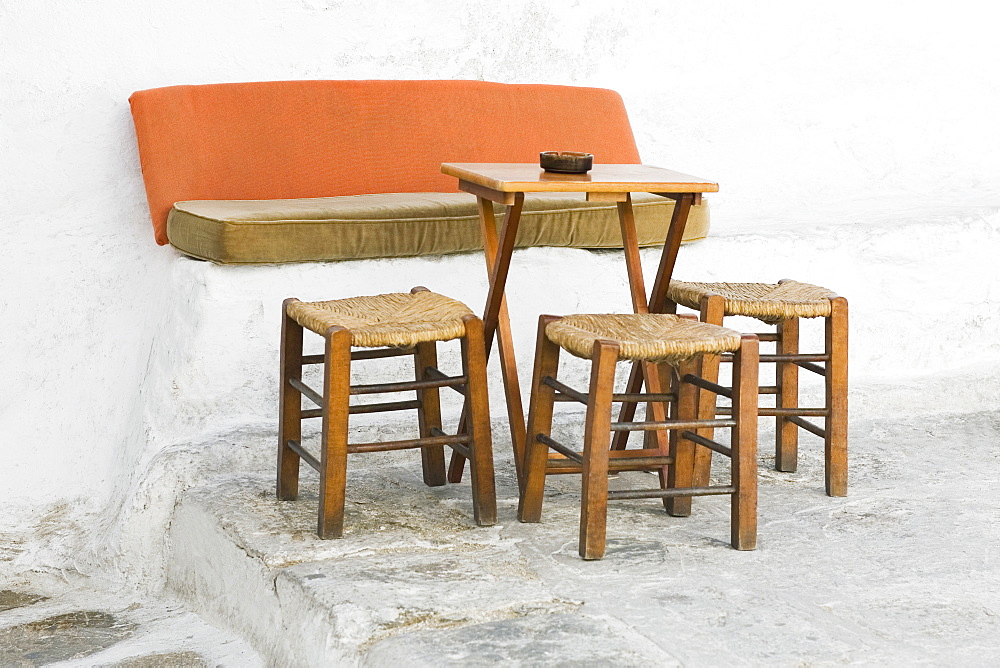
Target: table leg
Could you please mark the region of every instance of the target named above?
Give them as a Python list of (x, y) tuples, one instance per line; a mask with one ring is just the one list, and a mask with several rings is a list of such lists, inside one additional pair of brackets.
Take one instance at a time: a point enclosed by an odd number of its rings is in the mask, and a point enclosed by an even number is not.
[[(674, 196), (675, 204), (649, 301), (645, 303), (645, 291), (641, 276), (641, 268), (630, 199), (619, 204), (619, 216), (625, 248), (626, 263), (629, 268), (630, 284), (635, 312), (651, 312), (655, 313), (674, 312), (675, 304), (667, 303), (666, 294), (676, 261), (687, 220), (694, 197), (690, 192)], [(657, 379), (645, 382), (649, 392), (659, 392), (662, 384), (660, 374), (655, 365), (634, 363), (626, 387), (625, 393), (637, 393), (641, 391), (645, 379)], [(622, 403), (618, 421), (630, 421), (635, 417), (636, 403)], [(629, 431), (615, 433), (612, 448), (621, 451), (626, 448)], [(637, 305), (637, 294), (641, 295), (646, 308), (640, 311)], [(631, 280), (634, 274), (639, 276), (638, 285)], [(654, 419), (661, 420), (656, 414), (662, 411), (662, 407), (654, 412)], [(633, 263), (638, 269), (632, 269)]]
[(689, 213), (694, 200), (694, 193), (684, 193), (674, 196), (675, 205), (670, 225), (650, 297), (649, 310), (654, 313), (671, 313), (675, 311), (676, 305), (668, 301), (666, 295), (675, 265)]
[[(649, 311), (646, 291), (643, 277), (632, 204), (630, 194), (626, 193), (625, 200), (617, 204), (620, 225), (633, 309), (634, 313), (645, 313)], [(660, 393), (660, 376), (654, 364), (642, 363), (642, 374), (649, 392)], [(655, 438), (656, 446), (666, 455), (669, 449), (666, 431), (645, 432), (651, 441)], [(648, 404), (654, 420), (661, 421), (666, 419), (665, 405), (661, 403)], [(626, 436), (621, 440), (623, 449), (629, 432), (617, 432)], [(630, 407), (634, 416), (635, 404)], [(640, 366), (634, 363), (633, 367)]]
[(633, 211), (630, 193), (625, 193), (625, 201), (617, 203), (618, 213), (623, 243), (623, 247), (627, 270), (634, 313), (648, 313), (648, 304), (641, 264)]
[[(521, 484), (526, 435), (525, 420), (513, 346), (513, 340), (504, 291), (523, 204), (523, 193), (516, 193), (514, 204), (507, 207), (501, 234), (498, 240), (492, 202), (482, 197), (477, 197), (486, 264), (489, 271), (489, 289), (483, 317), (485, 350), (488, 360), (495, 335), (498, 339), (500, 360), (517, 477)], [(460, 482), (464, 468), (465, 457), (453, 452), (449, 468), (449, 481)], [(463, 412), (463, 422), (467, 418)]]

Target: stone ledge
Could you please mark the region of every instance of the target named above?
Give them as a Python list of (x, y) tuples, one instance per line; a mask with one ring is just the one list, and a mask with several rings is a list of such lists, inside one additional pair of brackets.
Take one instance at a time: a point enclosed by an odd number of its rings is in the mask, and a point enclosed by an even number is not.
[[(760, 227), (721, 234), (683, 247), (674, 276), (683, 280), (773, 281), (787, 277), (823, 285), (849, 298), (851, 309), (851, 379), (853, 389), (900, 382), (911, 398), (919, 398), (920, 389), (904, 385), (929, 377), (974, 374), (1000, 384), (1000, 313), (993, 296), (1000, 287), (994, 266), (1000, 251), (1000, 212), (976, 208), (922, 219), (917, 211), (862, 226), (805, 224), (795, 229)], [(153, 448), (200, 438), (223, 424), (237, 425), (273, 419), (277, 396), (277, 353), (282, 299), (292, 296), (311, 301), (406, 290), (420, 284), (463, 301), (478, 311), (485, 301), (487, 285), (484, 261), (478, 253), (443, 256), (244, 267), (220, 266), (178, 257), (172, 266), (168, 305), (152, 349), (145, 389)], [(507, 292), (523, 389), (527, 386), (539, 313), (622, 312), (630, 305), (622, 252), (534, 247), (514, 253)], [(983, 394), (961, 388), (961, 392), (940, 394), (917, 408), (923, 412), (988, 410), (992, 407)], [(358, 363), (356, 372), (371, 382), (388, 382), (409, 371), (405, 360)], [(489, 365), (493, 415), (505, 415), (498, 365)], [(822, 338), (820, 321), (803, 322), (803, 347), (818, 347)], [(660, 253), (653, 247), (641, 251), (648, 287)], [(877, 402), (862, 402), (853, 415), (861, 419), (883, 415)], [(405, 416), (357, 416), (357, 425), (401, 422)], [(446, 369), (458, 368), (457, 347), (445, 345), (441, 358)], [(749, 331), (762, 326), (754, 321), (731, 319), (731, 327)], [(320, 337), (306, 335), (307, 352), (320, 352)], [(571, 368), (568, 377), (587, 382), (585, 369)]]
[[(697, 499), (691, 518), (669, 518), (657, 501), (621, 501), (609, 505), (607, 556), (600, 562), (583, 562), (576, 555), (580, 479), (559, 475), (548, 484), (541, 524), (515, 522), (516, 492), (507, 458), (497, 457), (500, 525), (482, 529), (472, 525), (468, 483), (430, 489), (421, 484), (418, 458), (389, 452), (360, 458), (349, 473), (346, 539), (322, 542), (313, 535), (316, 477), (304, 474), (302, 499), (283, 503), (273, 498), (271, 475), (227, 475), (183, 495), (170, 529), (169, 587), (206, 619), (244, 635), (269, 662), (284, 665), (383, 664), (411, 656), (411, 665), (482, 665), (500, 657), (515, 665), (558, 664), (566, 657), (605, 657), (620, 650), (624, 665), (717, 665), (721, 663), (979, 663), (1000, 652), (1000, 580), (989, 559), (991, 529), (1000, 519), (1000, 500), (990, 466), (969, 466), (968, 461), (996, 461), (997, 414), (851, 424), (851, 495), (837, 500), (823, 495), (821, 443), (803, 435), (798, 474), (773, 471), (769, 439), (760, 446), (760, 539), (757, 551), (739, 552), (728, 548), (729, 512), (726, 498)], [(648, 474), (631, 473), (612, 479), (612, 485), (648, 486)], [(721, 462), (712, 473), (720, 484), (728, 475)], [(962, 444), (961, 458), (941, 440)]]
[(430, 490), (401, 467), (389, 466), (385, 472), (367, 468), (352, 473), (344, 540), (321, 541), (315, 536), (316, 496), (312, 480), (307, 481), (297, 502), (277, 502), (269, 477), (231, 476), (186, 494), (171, 524), (170, 588), (210, 618), (249, 637), (264, 654), (285, 665), (319, 665), (331, 662), (354, 662), (372, 644), (398, 634), (421, 629), (444, 629), (491, 621), (568, 612), (578, 607), (580, 602), (553, 597), (517, 550), (499, 538), (501, 527), (481, 528), (472, 524), (468, 484)]

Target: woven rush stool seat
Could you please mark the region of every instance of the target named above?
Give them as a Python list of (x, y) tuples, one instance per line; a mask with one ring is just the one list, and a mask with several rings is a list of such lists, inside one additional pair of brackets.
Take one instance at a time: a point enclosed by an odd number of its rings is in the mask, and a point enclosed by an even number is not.
[(465, 317), (475, 315), (464, 303), (436, 293), (424, 290), (413, 293), (393, 293), (317, 302), (292, 301), (288, 304), (287, 313), (300, 325), (322, 336), (330, 326), (339, 326), (350, 330), (353, 347), (379, 347), (383, 346), (408, 348), (422, 342), (451, 340), (465, 336)]
[(618, 358), (623, 359), (675, 364), (700, 354), (736, 351), (740, 345), (740, 334), (731, 330), (665, 314), (579, 314), (566, 316), (550, 324), (545, 331), (550, 340), (577, 357), (591, 360), (596, 340), (603, 339), (618, 341), (619, 346)]
[[(540, 316), (527, 431), (528, 437), (518, 515), (522, 522), (540, 522), (546, 475), (581, 473), (582, 487), (579, 552), (584, 559), (601, 559), (605, 554), (607, 501), (617, 499), (660, 498), (671, 515), (690, 515), (690, 498), (699, 495), (729, 495), (731, 500), (731, 544), (739, 550), (750, 550), (756, 546), (757, 337), (698, 322), (694, 317), (665, 314), (579, 314), (562, 317)], [(661, 376), (669, 369), (669, 393), (614, 393), (615, 364), (623, 359), (653, 365)], [(550, 437), (555, 401), (574, 401), (587, 405), (582, 453)], [(721, 486), (694, 486), (696, 442), (732, 458), (732, 483)], [(730, 390), (702, 380), (699, 371), (702, 357), (730, 352), (735, 358), (735, 388)], [(564, 349), (578, 357), (591, 360), (591, 381), (586, 393), (572, 388), (558, 381), (559, 354)], [(666, 404), (668, 419), (612, 422), (612, 404), (625, 402)], [(659, 488), (608, 491), (608, 472), (655, 470), (661, 479)], [(698, 389), (722, 392), (733, 399), (733, 415), (725, 419), (698, 419)], [(653, 448), (610, 450), (612, 432), (667, 431), (670, 439), (656, 439)], [(733, 429), (729, 447), (701, 436), (702, 431), (719, 428)]]
[(838, 295), (834, 292), (819, 286), (787, 279), (777, 284), (753, 283), (707, 283), (671, 281), (667, 296), (676, 303), (696, 310), (700, 309), (702, 297), (716, 294), (725, 298), (725, 316), (749, 316), (770, 324), (793, 318), (829, 317), (831, 311), (830, 300)]
[[(445, 485), (444, 446), (448, 446), (472, 462), (471, 482), (474, 520), (480, 525), (493, 525), (497, 519), (482, 321), (460, 302), (419, 287), (408, 293), (394, 293), (309, 303), (292, 298), (284, 301), (281, 352), (277, 497), (283, 500), (297, 499), (300, 461), (304, 461), (320, 473), (318, 535), (322, 538), (342, 537), (348, 454), (420, 448), (424, 482), (429, 486)], [(348, 443), (348, 421), (351, 414), (416, 410), (420, 438), (368, 443)], [(352, 362), (410, 355), (414, 358), (415, 380), (391, 383), (350, 385)], [(439, 391), (443, 386), (464, 394), (467, 419), (462, 420), (455, 435), (443, 431)], [(437, 368), (437, 342), (460, 339), (462, 352), (462, 376), (448, 376)], [(319, 457), (314, 456), (301, 443), (301, 420), (311, 418), (323, 418)], [(350, 405), (350, 396), (415, 391), (415, 400)], [(327, 343), (324, 355), (302, 355), (304, 328), (323, 336)], [(310, 388), (302, 380), (303, 365), (323, 364), (323, 393)], [(302, 409), (302, 397), (306, 397), (319, 408)]]
[[(748, 316), (777, 327), (776, 333), (757, 333), (760, 341), (775, 342), (775, 354), (760, 354), (760, 362), (777, 364), (775, 385), (759, 387), (760, 394), (775, 394), (775, 407), (759, 407), (759, 415), (776, 417), (775, 469), (791, 473), (797, 469), (799, 429), (804, 429), (824, 439), (826, 493), (832, 496), (845, 496), (847, 492), (847, 371), (848, 319), (847, 300), (827, 288), (788, 279), (776, 283), (710, 283), (671, 281), (666, 298), (674, 303), (699, 311), (701, 321), (722, 326), (725, 316)], [(799, 407), (798, 372), (800, 368), (822, 376), (825, 380), (825, 406), (816, 408)], [(799, 350), (799, 322), (800, 318), (825, 318), (825, 350), (817, 354), (802, 354)], [(706, 359), (703, 368), (704, 377), (713, 382), (718, 378), (718, 361), (731, 361), (725, 356)], [(711, 456), (703, 457), (697, 477), (703, 481), (708, 479)], [(705, 401), (701, 407), (701, 417), (726, 411)], [(821, 417), (826, 420), (822, 428), (806, 417)]]

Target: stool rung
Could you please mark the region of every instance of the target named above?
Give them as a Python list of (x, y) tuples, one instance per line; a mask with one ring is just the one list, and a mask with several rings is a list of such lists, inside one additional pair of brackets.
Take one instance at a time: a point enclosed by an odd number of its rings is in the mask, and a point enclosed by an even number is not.
[(822, 376), (826, 376), (826, 369), (810, 362), (806, 361), (796, 362), (797, 366), (805, 369)]
[(732, 389), (725, 387), (692, 374), (687, 374), (683, 377), (682, 381), (709, 391), (727, 398), (732, 398)]
[(353, 444), (347, 446), (348, 453), (357, 453), (386, 451), (408, 449), (440, 445), (449, 445), (453, 443), (463, 443), (469, 440), (469, 435), (445, 435), (406, 440)]
[[(782, 408), (762, 407), (758, 409), (758, 415), (765, 417), (781, 417), (798, 416), (821, 417), (827, 417), (829, 413), (828, 409), (822, 408)], [(731, 415), (731, 407), (719, 407), (715, 410), (717, 415)]]
[(471, 453), (468, 447), (460, 443), (446, 443), (454, 451), (467, 459), (472, 459)]
[[(759, 354), (759, 363), (793, 362), (801, 366), (803, 363), (816, 362), (824, 362), (829, 361), (829, 354)], [(733, 353), (724, 353), (720, 355), (723, 362), (731, 362), (733, 358)]]
[[(621, 467), (628, 467), (643, 466), (660, 467), (672, 464), (674, 460), (673, 456), (658, 455), (653, 456), (631, 457), (624, 457), (609, 459), (609, 469), (613, 470), (617, 470)], [(617, 451), (620, 452), (629, 452), (627, 451)]]
[[(662, 455), (659, 449), (636, 449), (632, 450), (609, 450), (608, 470), (612, 472), (633, 471), (643, 471), (673, 464), (673, 457)], [(580, 473), (583, 464), (567, 459), (549, 459), (546, 464), (547, 474)]]
[(358, 395), (400, 392), (466, 384), (466, 376), (449, 377), (445, 375), (444, 379), (421, 381), (409, 381), (394, 383), (355, 385), (350, 387), (350, 395)]
[(786, 419), (796, 425), (822, 438), (826, 438), (826, 430), (808, 421), (796, 416), (788, 416)]
[[(420, 407), (420, 403), (418, 400), (364, 404), (349, 407), (349, 415), (416, 409)], [(315, 409), (304, 409), (300, 411), (300, 419), (318, 418), (323, 416), (323, 408), (317, 408)], [(307, 395), (313, 402), (318, 404), (323, 398), (306, 386), (302, 385), (302, 388), (295, 387), (301, 392), (306, 393), (303, 388), (316, 396)], [(290, 379), (290, 383), (295, 386), (294, 379)]]
[(542, 381), (543, 384), (553, 388), (560, 394), (556, 394), (556, 400), (563, 401), (575, 401), (586, 405), (588, 401), (588, 394), (582, 393), (568, 386), (549, 376), (545, 376)]
[(690, 431), (682, 431), (682, 436), (687, 439), (728, 457), (732, 458), (732, 451), (730, 447), (721, 444), (715, 441), (699, 435)]
[(773, 417), (805, 416), (814, 417), (826, 417), (829, 413), (828, 409), (824, 408), (768, 408), (759, 408), (759, 415)]
[(775, 386), (759, 386), (758, 390), (758, 394), (769, 395), (776, 395), (778, 392), (778, 388)]
[[(676, 394), (672, 393), (621, 393), (612, 395), (612, 403), (634, 403), (657, 402), (672, 402), (676, 400)], [(557, 394), (553, 397), (555, 401), (567, 402), (571, 401), (585, 403), (590, 395), (580, 393), (581, 399), (563, 394)]]
[[(620, 393), (612, 395), (612, 403), (668, 402), (676, 401), (676, 393)], [(549, 376), (545, 376), (542, 383), (556, 390), (561, 394), (555, 394), (554, 401), (572, 401), (587, 404), (589, 400), (589, 394), (578, 391)]]
[(581, 454), (554, 440), (549, 437), (542, 434), (536, 434), (536, 440), (559, 453), (578, 464), (582, 464), (583, 460)]
[(366, 404), (362, 404), (349, 407), (349, 415), (383, 412), (416, 409), (420, 408), (421, 404), (419, 400), (411, 400), (407, 401), (390, 402)]
[(428, 376), (436, 380), (451, 380), (455, 378), (463, 378), (463, 384), (449, 384), (446, 386), (465, 396), (467, 392), (466, 387), (467, 378), (465, 376), (457, 377), (452, 377), (448, 376), (435, 367), (426, 367), (424, 373)]
[(287, 447), (297, 454), (302, 460), (314, 469), (318, 471), (320, 470), (320, 462), (316, 458), (303, 448), (299, 442), (294, 440), (288, 440), (286, 443)]
[[(411, 355), (415, 354), (413, 350), (407, 350), (396, 348), (381, 348), (377, 349), (352, 351), (351, 356), (351, 360), (362, 360)], [(302, 365), (323, 364), (325, 361), (325, 354), (317, 354), (315, 355), (302, 355), (301, 360)]]
[(706, 487), (671, 489), (624, 490), (613, 490), (608, 492), (608, 500), (614, 500), (651, 498), (667, 498), (692, 496), (725, 495), (735, 493), (735, 486), (717, 486), (715, 487)]
[[(467, 459), (471, 459), (470, 449), (466, 445), (456, 442), (454, 443), (447, 443), (446, 445), (450, 446), (453, 450)], [(436, 427), (430, 428), (430, 434), (433, 436), (449, 436), (441, 429)]]
[(611, 431), (647, 431), (679, 429), (722, 428), (735, 427), (738, 423), (734, 420), (715, 420), (670, 421), (619, 422), (611, 423)]
[(322, 407), (324, 402), (322, 396), (314, 390), (306, 385), (300, 380), (296, 378), (289, 378), (288, 381), (289, 385), (311, 400), (315, 405)]
[(352, 351), (351, 356), (352, 361), (357, 360), (375, 359), (382, 358), (413, 355), (415, 352), (415, 348), (404, 349), (391, 347), (389, 348), (382, 348), (359, 350)]
[(677, 398), (675, 393), (623, 393), (612, 395), (612, 403), (634, 403), (657, 402), (673, 402)]

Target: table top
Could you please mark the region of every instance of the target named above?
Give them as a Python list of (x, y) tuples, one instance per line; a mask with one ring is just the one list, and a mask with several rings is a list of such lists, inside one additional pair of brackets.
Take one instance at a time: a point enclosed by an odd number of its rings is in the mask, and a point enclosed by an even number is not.
[(691, 193), (718, 192), (718, 184), (699, 177), (649, 165), (635, 164), (595, 164), (590, 172), (585, 174), (566, 174), (546, 172), (536, 163), (443, 163), (440, 168), (443, 173), (492, 190), (505, 193), (522, 192), (602, 192), (613, 193), (636, 192), (671, 193)]

